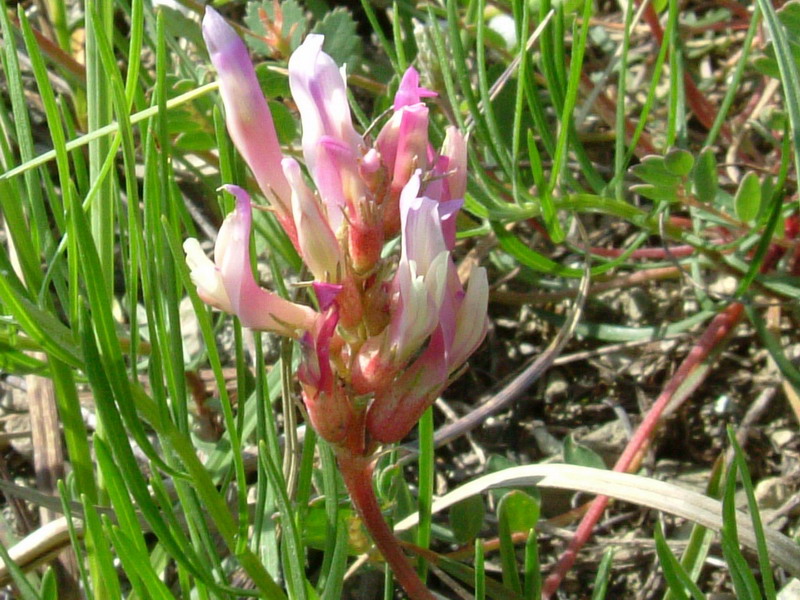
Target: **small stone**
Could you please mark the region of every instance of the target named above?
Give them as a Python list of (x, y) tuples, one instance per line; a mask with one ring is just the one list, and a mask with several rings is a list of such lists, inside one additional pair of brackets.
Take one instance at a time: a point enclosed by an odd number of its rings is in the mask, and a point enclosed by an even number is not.
[(735, 277), (729, 276), (720, 278), (709, 286), (709, 291), (716, 296), (725, 297), (733, 296), (738, 286), (738, 281)]
[(797, 434), (795, 430), (789, 429), (778, 429), (770, 434), (770, 438), (772, 443), (776, 449), (780, 449), (788, 445), (794, 438)]
[(778, 508), (784, 504), (790, 496), (790, 492), (785, 480), (780, 477), (770, 477), (759, 482), (755, 487), (754, 494), (757, 504), (760, 509)]
[(800, 598), (800, 580), (793, 578), (777, 593), (777, 600), (795, 600)]
[(565, 395), (568, 391), (569, 387), (569, 383), (561, 372), (557, 371), (554, 371), (549, 374), (545, 392), (545, 396), (548, 401), (552, 401), (556, 397)]

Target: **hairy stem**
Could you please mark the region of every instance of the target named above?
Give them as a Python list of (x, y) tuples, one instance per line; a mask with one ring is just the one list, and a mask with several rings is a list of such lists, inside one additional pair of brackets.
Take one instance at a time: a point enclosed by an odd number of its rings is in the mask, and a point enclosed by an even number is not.
[(341, 448), (337, 453), (339, 467), (352, 501), (366, 527), (395, 577), (412, 600), (433, 600), (434, 596), (420, 579), (402, 549), (398, 541), (384, 520), (372, 485), (373, 463), (370, 457), (353, 454)]

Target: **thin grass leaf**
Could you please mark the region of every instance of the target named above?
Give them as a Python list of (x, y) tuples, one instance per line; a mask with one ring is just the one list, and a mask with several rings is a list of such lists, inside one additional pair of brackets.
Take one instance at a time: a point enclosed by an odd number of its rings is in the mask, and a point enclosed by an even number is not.
[(791, 127), (791, 144), (794, 149), (795, 172), (800, 173), (800, 145), (800, 75), (790, 47), (785, 28), (778, 18), (772, 3), (766, 0), (759, 0), (758, 5), (763, 13), (766, 26), (774, 45), (787, 110)]
[(324, 600), (337, 600), (341, 599), (344, 580), (344, 575), (347, 565), (348, 541), (347, 528), (345, 519), (339, 517), (339, 496), (338, 473), (333, 452), (326, 442), (321, 441), (318, 446), (320, 451), (327, 526), (326, 544), (321, 570), (321, 582), (323, 586), (319, 596)]
[(655, 529), (655, 534), (656, 551), (658, 555), (663, 574), (668, 584), (670, 591), (677, 600), (688, 600), (689, 596), (687, 590), (694, 600), (705, 600), (705, 597), (689, 575), (674, 556), (668, 546), (662, 530), (661, 523), (657, 521)]
[(759, 336), (763, 345), (766, 347), (782, 374), (787, 380), (796, 390), (800, 391), (800, 371), (787, 356), (781, 343), (769, 329), (764, 320), (756, 311), (754, 307), (750, 304), (745, 304), (745, 311)]
[(0, 543), (0, 558), (9, 571), (16, 587), (20, 594), (21, 600), (40, 600), (40, 597), (34, 587), (28, 579), (26, 575), (10, 557), (4, 545)]
[[(568, 142), (571, 134), (570, 127), (573, 112), (576, 104), (580, 77), (593, 7), (593, 3), (586, 1), (584, 5), (581, 28), (579, 36), (573, 36), (574, 41), (571, 56), (569, 79), (560, 116), (560, 127), (548, 189), (551, 193), (555, 190), (566, 163)], [(559, 14), (563, 15), (563, 4)]]
[[(434, 490), (435, 471), (434, 466), (435, 456), (433, 410), (430, 406), (423, 414), (418, 423), (418, 442), (419, 446), (418, 467), (418, 486), (417, 509), (420, 515), (420, 521), (416, 531), (416, 545), (422, 548), (428, 548), (431, 540), (431, 527), (432, 521), (430, 512)], [(421, 580), (425, 583), (427, 574), (427, 562), (424, 557), (420, 556), (417, 562), (417, 570)]]
[(611, 574), (611, 569), (613, 558), (616, 550), (612, 547), (605, 551), (598, 567), (597, 573), (595, 578), (591, 600), (603, 600), (606, 598), (608, 586)]
[(523, 596), (529, 600), (536, 600), (541, 597), (542, 581), (542, 577), (537, 538), (537, 533), (535, 529), (531, 529), (525, 544), (524, 573), (524, 581)]
[(105, 600), (109, 598), (121, 598), (121, 589), (118, 575), (114, 565), (114, 557), (108, 544), (107, 537), (98, 514), (93, 504), (89, 502), (87, 496), (81, 495), (81, 501), (83, 508), (84, 526), (86, 547), (90, 558), (90, 570), (94, 562), (95, 570), (91, 571), (94, 588), (94, 599), (99, 600)]
[(775, 600), (777, 596), (773, 574), (773, 569), (768, 550), (758, 505), (754, 493), (753, 484), (748, 470), (747, 463), (743, 452), (737, 441), (733, 428), (729, 424), (727, 433), (734, 452), (734, 460), (737, 464), (737, 469), (740, 475), (747, 500), (756, 539), (756, 546), (763, 590), (767, 600)]
[(75, 555), (79, 578), (84, 591), (89, 598), (93, 596), (93, 589), (85, 563), (83, 559), (86, 554), (85, 548), (79, 538), (78, 532), (72, 514), (71, 501), (67, 491), (66, 485), (63, 480), (58, 480), (57, 486), (61, 503), (61, 511), (64, 515), (65, 520), (67, 525), (67, 529), (72, 549)]
[[(478, 90), (481, 100), (481, 112), (472, 114), (476, 121), (482, 120), (485, 124), (485, 128), (488, 132), (491, 140), (497, 143), (496, 155), (508, 178), (514, 182), (514, 168), (512, 164), (512, 158), (509, 154), (507, 148), (500, 142), (503, 138), (494, 111), (490, 95), (486, 63), (486, 43), (485, 39), (486, 29), (486, 19), (477, 19), (476, 38), (476, 60), (478, 75)], [(478, 8), (479, 14), (484, 14), (487, 0), (478, 0)]]
[(723, 552), (731, 577), (734, 589), (738, 597), (758, 600), (762, 598), (761, 592), (748, 564), (739, 547), (739, 529), (737, 524), (735, 502), (735, 493), (737, 477), (737, 465), (734, 461), (727, 470), (723, 496), (722, 511), (721, 543)]
[[(56, 158), (56, 152), (51, 150), (21, 163), (20, 165), (0, 175), (0, 181), (11, 179), (43, 165)], [(67, 143), (65, 148), (71, 152), (88, 144), (98, 139), (118, 132), (120, 126), (115, 122), (87, 133)], [(177, 107), (218, 89), (219, 81), (213, 81), (169, 100), (166, 106), (167, 110)], [(130, 121), (133, 126), (158, 114), (159, 110), (158, 106), (153, 106), (131, 115)]]
[(108, 523), (107, 528), (110, 534), (120, 560), (126, 573), (136, 576), (146, 589), (149, 597), (155, 600), (174, 600), (175, 596), (171, 593), (167, 587), (159, 578), (150, 563), (147, 553), (121, 529)]
[(483, 543), (482, 539), (477, 539), (475, 543), (475, 579), (474, 583), (475, 591), (475, 600), (484, 600), (486, 592), (485, 587), (485, 579), (486, 581), (485, 569)]
[[(36, 174), (32, 172), (25, 175), (25, 195), (14, 200), (19, 203), (19, 207), (11, 207), (9, 202), (3, 202), (4, 217), (8, 220), (13, 239), (22, 264), (25, 280), (30, 290), (38, 290), (41, 280), (41, 272), (37, 264), (42, 249), (48, 236), (46, 229), (47, 219), (42, 198), (41, 188)], [(9, 19), (5, 1), (0, 3), (0, 22), (4, 40), (2, 58), (13, 114), (13, 122), (16, 135), (16, 141), (22, 162), (29, 161), (34, 155), (34, 144), (24, 86), (22, 80), (13, 31)], [(29, 223), (20, 216), (24, 213), (23, 207), (27, 207)], [(7, 188), (0, 191), (5, 196)]]
[(284, 565), (284, 572), (293, 598), (307, 598), (307, 584), (304, 574), (304, 566), (303, 547), (295, 520), (295, 512), (286, 493), (285, 483), (273, 460), (269, 455), (265, 443), (261, 442), (259, 446), (259, 457), (267, 471), (271, 484), (276, 492), (276, 500), (281, 516), (283, 527), (283, 541), (285, 545), (288, 564)]

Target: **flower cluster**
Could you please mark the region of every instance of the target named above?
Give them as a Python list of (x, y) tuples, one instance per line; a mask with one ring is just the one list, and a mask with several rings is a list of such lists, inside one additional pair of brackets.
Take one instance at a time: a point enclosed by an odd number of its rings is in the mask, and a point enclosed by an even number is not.
[[(323, 37), (310, 34), (289, 60), (289, 84), (302, 121), (302, 148), (306, 173), (295, 159), (282, 155), (267, 103), (262, 93), (245, 45), (220, 15), (208, 7), (202, 31), (219, 78), (229, 133), (278, 219), (313, 276), (318, 309), (285, 300), (255, 283), (250, 261), (251, 200), (245, 191), (233, 185), (225, 188), (236, 197), (236, 208), (224, 221), (215, 246), (213, 262), (204, 255), (197, 241), (189, 238), (184, 245), (193, 280), (202, 299), (215, 308), (237, 315), (245, 326), (296, 338), (304, 351), (298, 375), (311, 424), (329, 442), (363, 455), (376, 443), (392, 443), (404, 437), (486, 335), (488, 285), (485, 269), (474, 269), (464, 290), (452, 259), (457, 215), (464, 201), (467, 158), (465, 140), (455, 128), (448, 129), (441, 151), (435, 152), (428, 140), (428, 109), (422, 99), (436, 94), (420, 86), (418, 73), (410, 67), (402, 79), (394, 100), (393, 113), (373, 142), (358, 134), (353, 125), (346, 92), (345, 74), (322, 49)], [(400, 235), (400, 257), (384, 254), (384, 245)]]

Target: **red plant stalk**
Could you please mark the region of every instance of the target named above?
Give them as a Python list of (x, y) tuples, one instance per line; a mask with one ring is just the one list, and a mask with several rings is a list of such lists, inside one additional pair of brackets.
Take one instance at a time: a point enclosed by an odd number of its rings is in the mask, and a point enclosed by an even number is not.
[[(722, 343), (738, 324), (742, 317), (744, 305), (735, 301), (714, 318), (665, 387), (633, 436), (615, 465), (614, 470), (619, 472), (635, 470), (639, 465), (649, 441), (665, 410), (683, 384), (703, 362), (717, 345)], [(543, 587), (542, 598), (547, 599), (557, 590), (564, 577), (576, 560), (578, 551), (588, 540), (597, 522), (602, 515), (609, 501), (608, 496), (597, 496), (584, 516), (566, 550)], [(772, 244), (762, 262), (760, 270), (763, 274), (773, 268), (786, 252), (786, 248), (778, 244)], [(800, 219), (789, 218), (784, 227), (784, 240), (794, 240), (800, 232)], [(686, 398), (702, 383), (704, 376), (700, 376), (686, 389), (682, 390), (680, 401)]]
[[(714, 318), (663, 390), (627, 445), (614, 467), (614, 471), (623, 472), (635, 469), (640, 464), (647, 445), (666, 408), (673, 399), (676, 392), (709, 355), (716, 346), (724, 341), (740, 321), (743, 313), (743, 304), (736, 302), (731, 304)], [(588, 541), (597, 522), (603, 513), (610, 499), (606, 496), (598, 496), (594, 500), (578, 526), (576, 532), (552, 573), (545, 581), (542, 594), (543, 599), (550, 598), (558, 588), (564, 577), (576, 560), (578, 551)], [(684, 399), (702, 383), (703, 377), (699, 377), (683, 395)]]
[(366, 527), (395, 577), (412, 600), (434, 600), (434, 596), (420, 579), (396, 538), (384, 519), (373, 488), (372, 479), (374, 461), (372, 457), (355, 454), (344, 448), (337, 448), (337, 457), (340, 471), (353, 503)]

